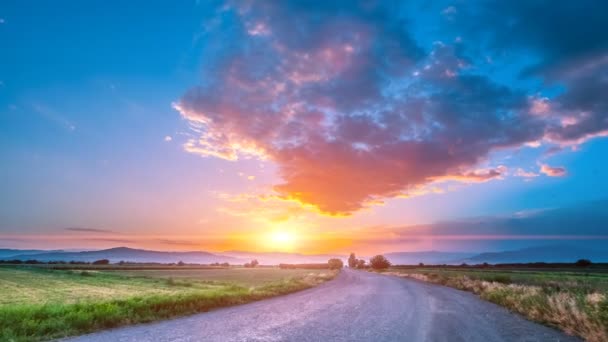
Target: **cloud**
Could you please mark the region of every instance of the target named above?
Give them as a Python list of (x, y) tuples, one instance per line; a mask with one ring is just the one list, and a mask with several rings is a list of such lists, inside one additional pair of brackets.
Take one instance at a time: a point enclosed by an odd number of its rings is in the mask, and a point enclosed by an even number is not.
[[(520, 77), (541, 79), (546, 87), (559, 86), (564, 90), (552, 99), (543, 98), (541, 102), (535, 101), (532, 110), (549, 116), (545, 131), (545, 139), (563, 145), (577, 145), (596, 137), (608, 136), (608, 100), (604, 95), (608, 82), (608, 23), (603, 15), (608, 9), (608, 3), (589, 0), (584, 0), (576, 3), (544, 1), (509, 2), (499, 1), (489, 1), (468, 11), (471, 15), (463, 19), (461, 24), (478, 39), (489, 41), (488, 48), (500, 53), (508, 52), (511, 56), (518, 54), (536, 62), (526, 62), (520, 73)], [(510, 64), (515, 63), (514, 58), (510, 58)], [(579, 18), (586, 18), (583, 23)]]
[(103, 242), (120, 243), (132, 244), (133, 243), (138, 243), (141, 241), (131, 239), (127, 239), (111, 238), (91, 238), (93, 239), (88, 239), (91, 240)]
[[(492, 152), (529, 146), (579, 144), (598, 136), (608, 135), (606, 100), (600, 95), (607, 78), (600, 48), (585, 53), (585, 46), (551, 36), (547, 47), (539, 47), (545, 40), (524, 36), (525, 30), (517, 31), (519, 42), (506, 42), (501, 28), (491, 28), (492, 17), (474, 23), (487, 25), (493, 42), (504, 47), (519, 45), (549, 57), (544, 65), (522, 66), (521, 77), (545, 77), (548, 86), (558, 81), (567, 85), (566, 91), (552, 98), (531, 90), (500, 82), (500, 78), (478, 67), (479, 59), (464, 46), (468, 36), (449, 45), (438, 41), (426, 49), (410, 35), (406, 9), (386, 2), (333, 2), (316, 6), (307, 6), (298, 2), (255, 2), (229, 3), (222, 15), (224, 22), (214, 33), (228, 42), (203, 67), (207, 76), (200, 86), (189, 89), (173, 106), (191, 125), (196, 136), (185, 143), (184, 148), (191, 153), (231, 160), (257, 158), (270, 160), (277, 164), (281, 181), (272, 189), (285, 199), (315, 206), (322, 212), (337, 215), (347, 215), (387, 198), (395, 197), (438, 181), (482, 182), (505, 177), (505, 169), (487, 167)], [(528, 23), (536, 36), (550, 35), (555, 23), (543, 20)], [(467, 9), (448, 10), (454, 22), (467, 17)], [(507, 5), (513, 14), (530, 10), (525, 6)], [(583, 59), (567, 55), (561, 50), (578, 49)], [(568, 11), (558, 11), (551, 18), (570, 15)], [(548, 12), (560, 6), (550, 4)], [(605, 31), (593, 33), (605, 38)], [(488, 15), (499, 15), (492, 8)]]
[(174, 139), (172, 137), (167, 135), (167, 136), (164, 137), (164, 141), (166, 142), (170, 142)]
[(117, 233), (111, 230), (91, 228), (77, 227), (76, 227), (67, 227), (69, 228), (65, 228), (65, 230), (76, 232), (96, 233)]
[(158, 242), (162, 244), (176, 246), (200, 246), (200, 243), (198, 242), (193, 241), (177, 240), (163, 239), (159, 239)]
[(539, 176), (539, 174), (531, 171), (527, 171), (521, 168), (518, 168), (515, 173), (514, 175), (517, 177), (521, 177), (527, 179), (525, 180), (529, 180), (531, 179)]
[(541, 164), (540, 172), (550, 177), (562, 177), (566, 175), (567, 173), (566, 169), (563, 167), (552, 167), (545, 164)]

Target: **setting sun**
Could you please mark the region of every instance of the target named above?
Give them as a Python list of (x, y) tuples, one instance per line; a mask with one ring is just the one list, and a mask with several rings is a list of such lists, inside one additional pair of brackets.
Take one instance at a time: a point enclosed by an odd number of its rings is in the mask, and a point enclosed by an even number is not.
[(273, 233), (271, 238), (274, 243), (279, 244), (288, 244), (293, 242), (295, 238), (294, 234), (290, 232), (284, 231), (279, 231)]
[(267, 239), (267, 246), (270, 250), (281, 251), (290, 251), (294, 249), (297, 239), (296, 232), (289, 230), (275, 230), (270, 233)]

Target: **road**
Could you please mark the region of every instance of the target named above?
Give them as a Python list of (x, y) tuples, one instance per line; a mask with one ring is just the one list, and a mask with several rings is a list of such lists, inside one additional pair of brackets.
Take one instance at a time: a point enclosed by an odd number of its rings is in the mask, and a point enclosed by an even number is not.
[(504, 341), (580, 341), (555, 330), (530, 322), (494, 304), (481, 300), (472, 294), (450, 288), (425, 283), (413, 280), (375, 274), (361, 271), (345, 270), (336, 279), (311, 289), (280, 297), (171, 320), (116, 329), (82, 336), (68, 340), (93, 342), (108, 341), (223, 341), (451, 341), (483, 342)]

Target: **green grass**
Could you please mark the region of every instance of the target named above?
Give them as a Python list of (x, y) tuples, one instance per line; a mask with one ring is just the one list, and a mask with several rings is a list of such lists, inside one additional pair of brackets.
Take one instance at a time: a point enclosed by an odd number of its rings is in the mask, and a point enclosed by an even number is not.
[(559, 328), (570, 334), (577, 335), (592, 342), (608, 341), (608, 274), (604, 272), (557, 270), (543, 271), (538, 270), (506, 269), (439, 268), (411, 267), (403, 268), (397, 267), (384, 271), (388, 274), (414, 278), (420, 280), (452, 287), (478, 294), (481, 298), (506, 307), (535, 321)]
[(326, 270), (282, 270), (274, 268), (247, 269), (241, 268), (198, 270), (173, 270), (137, 271), (55, 270), (21, 267), (1, 267), (0, 272), (0, 290), (4, 295), (0, 296), (0, 341), (37, 341), (65, 337), (130, 324), (146, 322), (204, 311), (220, 307), (239, 304), (305, 289), (331, 278), (336, 274)]

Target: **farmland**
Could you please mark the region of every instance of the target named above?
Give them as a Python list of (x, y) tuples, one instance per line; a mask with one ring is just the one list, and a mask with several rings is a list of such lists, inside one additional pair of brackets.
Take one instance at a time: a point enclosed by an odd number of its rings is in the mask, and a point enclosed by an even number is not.
[(441, 267), (393, 267), (383, 273), (390, 275), (412, 278), (427, 282), (448, 286), (475, 293), (484, 299), (505, 307), (534, 321), (553, 326), (573, 335), (577, 335), (589, 341), (608, 341), (608, 274), (605, 269), (592, 268), (584, 269), (541, 269), (510, 267), (493, 268)]
[(182, 268), (148, 269), (138, 270), (115, 267), (88, 269), (50, 269), (42, 267), (2, 266), (0, 272), (0, 323), (3, 328), (0, 332), (0, 341), (30, 341), (45, 340), (130, 324), (145, 322), (209, 310), (218, 307), (239, 304), (305, 289), (333, 278), (336, 273), (328, 270), (306, 270), (302, 269), (284, 270), (276, 268)]

